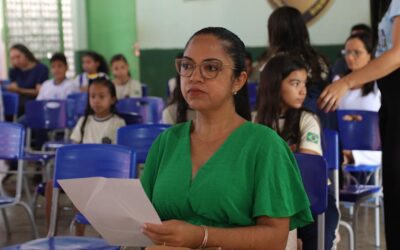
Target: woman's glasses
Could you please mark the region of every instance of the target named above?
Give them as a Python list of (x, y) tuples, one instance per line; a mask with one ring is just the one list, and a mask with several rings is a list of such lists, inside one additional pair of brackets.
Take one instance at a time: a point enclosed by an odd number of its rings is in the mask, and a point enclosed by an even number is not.
[[(232, 69), (236, 69), (230, 66), (232, 65), (223, 64), (220, 60), (214, 59), (209, 59), (211, 60), (206, 60), (200, 63), (199, 66), (201, 76), (206, 79), (213, 79), (217, 77), (220, 71), (222, 71), (224, 67), (229, 67)], [(184, 58), (180, 58), (182, 59), (176, 59), (175, 62), (176, 69), (179, 75), (185, 77), (191, 77), (193, 73), (197, 66), (197, 64), (192, 61), (192, 60)]]
[(343, 49), (341, 52), (342, 55), (345, 56), (351, 56), (358, 57), (364, 53), (365, 53), (365, 51), (355, 50), (347, 50)]

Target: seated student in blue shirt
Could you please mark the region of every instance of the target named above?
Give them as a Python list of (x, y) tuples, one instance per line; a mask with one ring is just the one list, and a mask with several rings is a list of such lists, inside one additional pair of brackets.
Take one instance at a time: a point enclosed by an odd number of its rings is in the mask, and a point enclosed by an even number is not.
[(29, 100), (35, 99), (38, 93), (38, 88), (42, 82), (48, 79), (48, 69), (45, 65), (41, 63), (36, 59), (31, 51), (25, 46), (21, 44), (16, 44), (11, 47), (10, 52), (10, 59), (12, 67), (9, 71), (9, 76), (11, 83), (6, 87), (7, 91), (18, 93), (20, 98), (19, 105), (19, 116), (23, 114), (26, 101)]

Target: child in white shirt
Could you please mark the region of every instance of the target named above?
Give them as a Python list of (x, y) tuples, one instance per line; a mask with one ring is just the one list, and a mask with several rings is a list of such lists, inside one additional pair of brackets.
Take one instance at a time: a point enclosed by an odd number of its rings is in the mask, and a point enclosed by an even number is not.
[(46, 80), (41, 86), (36, 100), (49, 100), (53, 99), (60, 100), (65, 100), (69, 94), (74, 93), (79, 91), (73, 83), (73, 82), (66, 78), (66, 74), (68, 67), (67, 61), (65, 55), (62, 53), (56, 53), (50, 58), (51, 71), (54, 77), (53, 79)]
[(116, 88), (117, 98), (118, 99), (128, 98), (133, 97), (142, 97), (142, 88), (140, 82), (131, 78), (131, 75), (129, 71), (129, 65), (127, 60), (122, 54), (118, 54), (113, 56), (110, 63), (111, 64), (111, 68), (114, 78), (113, 82)]

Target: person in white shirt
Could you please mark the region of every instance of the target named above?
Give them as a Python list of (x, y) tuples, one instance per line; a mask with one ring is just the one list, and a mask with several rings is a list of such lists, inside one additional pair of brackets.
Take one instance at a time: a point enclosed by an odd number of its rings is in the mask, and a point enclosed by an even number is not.
[(129, 71), (129, 65), (127, 59), (122, 54), (118, 54), (113, 56), (110, 63), (112, 72), (114, 78), (113, 82), (116, 88), (117, 99), (120, 99), (134, 97), (142, 97), (142, 88), (140, 82), (131, 78), (131, 75)]
[[(339, 102), (338, 109), (349, 110), (365, 110), (378, 112), (381, 105), (381, 94), (375, 81), (373, 81), (361, 86), (359, 86), (348, 91)], [(368, 64), (373, 58), (373, 44), (370, 35), (366, 33), (359, 33), (350, 36), (346, 41), (345, 48), (342, 52), (349, 71), (348, 73), (362, 68)], [(382, 154), (381, 151), (352, 150), (354, 151), (343, 151), (344, 161), (345, 164), (363, 165), (381, 165)], [(345, 76), (337, 75), (332, 79), (335, 81)]]
[(83, 71), (81, 74), (77, 75), (75, 79), (74, 78), (74, 83), (78, 89), (82, 92), (87, 92), (90, 79), (94, 78), (97, 74), (101, 72), (107, 75), (109, 72), (108, 66), (106, 61), (103, 56), (96, 52), (92, 51), (86, 51), (82, 56), (81, 60), (82, 62), (82, 67)]
[(51, 70), (54, 77), (53, 79), (46, 80), (41, 86), (36, 100), (50, 100), (54, 99), (61, 100), (65, 100), (69, 94), (74, 93), (80, 91), (71, 80), (67, 79), (66, 74), (68, 67), (67, 61), (65, 55), (62, 53), (54, 53), (50, 60)]

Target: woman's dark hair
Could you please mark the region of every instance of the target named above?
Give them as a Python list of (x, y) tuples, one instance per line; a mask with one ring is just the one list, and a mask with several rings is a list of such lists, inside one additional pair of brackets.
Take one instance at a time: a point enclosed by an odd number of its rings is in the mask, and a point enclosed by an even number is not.
[(322, 90), (328, 82), (327, 82), (329, 70), (327, 60), (321, 55), (316, 52), (311, 45), (308, 31), (304, 20), (300, 12), (295, 8), (286, 6), (276, 9), (270, 16), (268, 22), (269, 50), (268, 48), (268, 59), (278, 54), (284, 53), (300, 57), (306, 64), (308, 68), (310, 81), (309, 85), (322, 84), (322, 86), (319, 86)]
[[(255, 119), (256, 122), (268, 126), (273, 129), (286, 141), (290, 144), (298, 144), (301, 138), (300, 131), (300, 119), (302, 112), (307, 110), (302, 108), (298, 109), (291, 108), (287, 110), (285, 114), (281, 114), (281, 104), (282, 100), (281, 93), (281, 88), (283, 80), (290, 75), (293, 71), (302, 70), (307, 71), (307, 66), (300, 58), (288, 55), (277, 55), (269, 60), (263, 69), (260, 75), (259, 91), (258, 94), (257, 115)], [(282, 115), (287, 118), (281, 131), (279, 128), (279, 119)]]
[(37, 60), (34, 55), (25, 45), (21, 44), (14, 44), (10, 49), (10, 50), (13, 49), (17, 50), (23, 54), (28, 60), (32, 62), (36, 62), (37, 64), (38, 60)]
[[(90, 86), (95, 85), (101, 85), (107, 87), (110, 93), (111, 97), (112, 97), (116, 100), (117, 100), (116, 93), (116, 89), (114, 85), (108, 78), (104, 77), (98, 77), (100, 78), (93, 79), (89, 84), (89, 89), (90, 91)], [(94, 110), (91, 108), (90, 103), (90, 94), (88, 90), (87, 106), (86, 107), (84, 118), (82, 124), (80, 128), (81, 135), (81, 139), (80, 143), (82, 143), (84, 135), (84, 130), (89, 116), (95, 114)], [(110, 112), (115, 115), (117, 115), (116, 102), (110, 107)]]
[[(117, 61), (122, 61), (128, 65), (129, 65), (128, 61), (124, 55), (122, 54), (117, 54), (113, 56), (110, 61), (110, 65), (111, 67), (113, 63)], [(128, 69), (128, 74), (131, 78), (131, 74), (129, 70)]]
[[(363, 44), (365, 49), (366, 49), (367, 53), (371, 55), (371, 59), (373, 58), (374, 54), (374, 47), (372, 39), (370, 34), (368, 33), (359, 33), (352, 35), (347, 38), (346, 43), (350, 40), (352, 39), (356, 39), (360, 40)], [(362, 90), (362, 96), (365, 96), (372, 92), (374, 89), (375, 82), (373, 81), (363, 85)], [(349, 70), (346, 75), (352, 72)]]
[[(200, 30), (193, 34), (185, 46), (185, 50), (194, 37), (201, 35), (210, 35), (214, 36), (220, 40), (222, 46), (233, 62), (233, 69), (234, 77), (239, 77), (242, 72), (246, 72), (246, 66), (245, 62), (246, 54), (246, 49), (244, 44), (238, 36), (232, 32), (224, 28), (220, 27), (208, 27)], [(247, 87), (247, 82), (237, 93), (234, 97), (234, 103), (236, 112), (246, 120), (251, 120), (250, 108)]]
[(99, 63), (99, 65), (97, 69), (97, 74), (98, 72), (102, 72), (108, 74), (109, 74), (109, 71), (107, 63), (103, 56), (96, 52), (92, 51), (87, 51), (83, 53), (82, 57), (89, 57), (93, 59), (94, 61)]
[[(180, 78), (180, 76), (177, 72), (175, 77), (176, 83), (176, 85), (172, 93), (171, 92), (171, 97), (168, 103), (168, 107), (170, 105), (176, 104), (176, 113), (177, 111), (176, 119), (175, 123), (179, 123), (186, 122), (188, 118), (187, 115), (187, 111), (189, 110), (189, 106), (185, 99), (184, 98), (181, 91)], [(181, 52), (182, 53), (178, 53), (175, 59), (178, 59), (183, 57), (183, 53)]]

